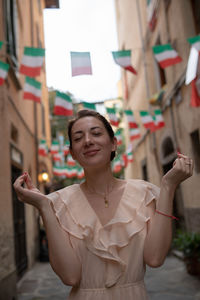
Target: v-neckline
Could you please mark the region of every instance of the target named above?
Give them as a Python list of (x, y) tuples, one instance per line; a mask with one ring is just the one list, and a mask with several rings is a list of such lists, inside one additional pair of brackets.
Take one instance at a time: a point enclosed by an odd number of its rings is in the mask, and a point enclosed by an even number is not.
[(99, 217), (94, 209), (91, 205), (87, 198), (87, 197), (82, 189), (80, 184), (78, 185), (80, 193), (83, 195), (84, 200), (86, 203), (89, 209), (95, 217), (97, 220), (100, 226), (103, 228), (109, 225), (114, 218), (115, 218), (120, 206), (121, 206), (121, 204), (125, 195), (127, 188), (128, 184), (128, 180), (126, 180), (126, 181), (123, 192), (122, 191), (122, 195), (118, 203), (113, 215), (110, 220), (103, 225)]

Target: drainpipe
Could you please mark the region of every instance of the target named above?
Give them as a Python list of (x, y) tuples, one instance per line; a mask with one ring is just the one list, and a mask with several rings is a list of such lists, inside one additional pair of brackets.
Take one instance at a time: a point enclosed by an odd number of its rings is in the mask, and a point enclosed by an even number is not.
[[(39, 171), (39, 167), (38, 150), (38, 133), (37, 116), (37, 104), (38, 103), (34, 102), (34, 128), (35, 136), (34, 134), (35, 140), (35, 147), (36, 151), (35, 152), (36, 170), (36, 185), (38, 189), (39, 187), (38, 177)], [(33, 14), (33, 2), (34, 1), (30, 0), (30, 9), (31, 27), (31, 46), (34, 47), (34, 31)]]

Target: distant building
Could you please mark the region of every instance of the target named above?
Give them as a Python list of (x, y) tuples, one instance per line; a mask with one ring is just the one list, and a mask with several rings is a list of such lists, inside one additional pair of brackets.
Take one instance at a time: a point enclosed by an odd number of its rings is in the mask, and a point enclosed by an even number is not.
[(49, 120), (48, 91), (46, 85), (45, 62), (43, 65), (41, 75), (36, 78), (42, 85), (42, 98), (41, 103), (38, 103), (23, 99), (23, 92), (25, 76), (19, 73), (19, 68), (24, 50), (24, 46), (41, 48), (45, 48), (44, 41), (43, 14), (43, 10), (48, 4), (48, 7), (59, 7), (59, 1), (7, 0), (0, 0), (0, 41), (4, 42), (0, 50), (0, 61), (10, 64), (8, 75), (3, 85), (0, 85), (0, 158), (0, 299), (5, 300), (16, 299), (16, 284), (27, 269), (31, 267), (38, 256), (39, 250), (39, 221), (38, 212), (32, 207), (24, 204), (16, 199), (16, 195), (13, 189), (13, 183), (15, 179), (25, 171), (29, 172), (33, 180), (34, 184), (44, 191), (44, 185), (40, 180), (42, 171), (46, 171), (51, 179), (52, 173), (52, 166), (50, 154), (45, 157), (38, 156), (38, 144), (41, 139), (45, 139), (49, 148), (51, 141), (51, 137)]
[[(176, 227), (183, 227), (190, 231), (200, 231), (200, 189), (199, 189), (200, 177), (200, 107), (191, 107), (190, 103), (191, 91), (191, 84), (185, 85), (186, 68), (190, 51), (190, 45), (186, 39), (198, 35), (200, 31), (200, 2), (197, 0), (183, 0), (179, 1), (161, 0), (115, 0), (117, 27), (119, 43), (119, 50), (126, 49), (132, 50), (132, 63), (138, 74), (135, 75), (127, 71), (122, 70), (122, 80), (124, 99), (124, 109), (131, 109), (134, 113), (135, 118), (140, 127), (141, 133), (141, 139), (133, 141), (134, 162), (126, 168), (126, 178), (138, 178), (147, 180), (159, 186), (162, 177), (172, 166), (178, 151), (193, 158), (195, 164), (194, 175), (189, 179), (180, 185), (176, 192), (174, 204), (174, 214), (180, 218), (179, 222), (174, 223)], [(153, 55), (152, 46), (159, 45), (168, 44), (169, 42), (182, 58), (182, 62), (168, 67), (164, 69), (160, 68)], [(160, 108), (163, 114), (165, 125), (162, 129), (152, 133), (144, 128), (142, 124), (139, 112), (143, 110), (149, 111), (151, 115), (156, 108)], [(155, 93), (159, 93), (163, 87), (165, 91), (162, 101), (156, 105), (151, 105), (149, 101)]]

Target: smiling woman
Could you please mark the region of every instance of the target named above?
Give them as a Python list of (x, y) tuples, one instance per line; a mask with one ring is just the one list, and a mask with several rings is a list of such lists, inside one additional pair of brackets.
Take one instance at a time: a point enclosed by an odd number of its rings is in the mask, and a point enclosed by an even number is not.
[[(117, 142), (111, 126), (103, 116), (96, 112), (85, 110), (79, 112), (77, 118), (70, 122), (68, 130), (71, 155), (84, 167), (85, 179), (83, 183), (69, 186), (45, 196), (40, 193), (33, 185), (31, 179), (28, 174), (24, 174), (17, 179), (14, 186), (20, 200), (35, 206), (41, 214), (47, 234), (48, 241), (50, 262), (54, 270), (64, 283), (73, 286), (68, 300), (88, 300), (92, 299), (99, 300), (124, 300), (131, 299), (144, 300), (148, 299), (144, 283), (145, 264), (154, 267), (159, 267), (164, 261), (170, 247), (172, 238), (171, 223), (174, 218), (172, 212), (174, 194), (177, 187), (180, 183), (192, 175), (193, 169), (193, 161), (180, 153), (173, 166), (161, 179), (161, 189), (146, 181), (133, 179), (125, 180), (117, 179), (112, 175), (111, 162), (115, 154)], [(25, 181), (27, 188), (22, 187)]]

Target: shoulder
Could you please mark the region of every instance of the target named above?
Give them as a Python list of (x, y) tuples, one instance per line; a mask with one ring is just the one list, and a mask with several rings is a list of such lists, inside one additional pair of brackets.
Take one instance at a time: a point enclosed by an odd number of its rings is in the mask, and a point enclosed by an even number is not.
[(75, 184), (68, 186), (53, 192), (47, 195), (48, 198), (53, 201), (54, 200), (55, 200), (61, 197), (62, 198), (66, 200), (64, 201), (66, 201), (72, 197), (70, 196), (74, 196), (77, 190), (78, 192), (79, 188), (79, 184)]
[(141, 198), (145, 197), (148, 203), (149, 199), (158, 199), (160, 192), (160, 188), (157, 186), (147, 181), (139, 179), (128, 179), (127, 182), (128, 188), (129, 186), (129, 191), (133, 193), (138, 196), (141, 196)]

